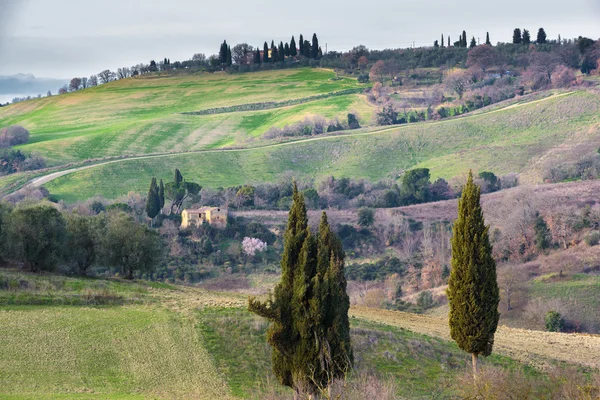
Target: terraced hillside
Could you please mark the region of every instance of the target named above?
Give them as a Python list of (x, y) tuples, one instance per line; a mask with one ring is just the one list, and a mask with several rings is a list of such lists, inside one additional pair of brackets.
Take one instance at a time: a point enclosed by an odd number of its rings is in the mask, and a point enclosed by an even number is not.
[(52, 194), (67, 201), (81, 200), (97, 194), (112, 199), (131, 191), (144, 192), (152, 175), (168, 180), (174, 168), (179, 168), (186, 177), (209, 187), (223, 187), (248, 183), (272, 182), (285, 174), (319, 179), (328, 175), (370, 179), (395, 178), (400, 171), (417, 167), (430, 167), (433, 177), (449, 178), (465, 172), (470, 168), (477, 170), (490, 170), (498, 174), (514, 172), (521, 173), (529, 183), (538, 183), (542, 180), (543, 160), (555, 157), (570, 159), (579, 157), (582, 143), (587, 149), (600, 147), (600, 93), (589, 91), (567, 93), (449, 120), (392, 127), (334, 136), (324, 135), (290, 142), (261, 145), (255, 144), (250, 148), (227, 150), (210, 150), (184, 154), (174, 154), (151, 158), (124, 160), (87, 169), (59, 177), (46, 185)]
[[(266, 343), (266, 322), (245, 311), (246, 298), (242, 295), (211, 292), (195, 288), (152, 283), (25, 274), (8, 270), (0, 270), (0, 397), (12, 399), (63, 398), (139, 399), (184, 398), (196, 399), (261, 398), (276, 386), (270, 370), (270, 351)], [(448, 340), (448, 327), (445, 319), (358, 307), (350, 309), (356, 372), (375, 374), (397, 382), (395, 390), (402, 398), (428, 398), (433, 393), (447, 397), (454, 389), (448, 384), (464, 373), (471, 359)], [(501, 327), (497, 339), (497, 353), (483, 363), (506, 368), (520, 368), (515, 359), (534, 365), (547, 365), (560, 361), (588, 367), (600, 367), (594, 356), (600, 347), (599, 337), (518, 330)]]
[[(283, 126), (313, 115), (345, 118), (348, 111), (356, 111), (363, 121), (371, 120), (373, 108), (359, 92), (364, 86), (349, 78), (336, 79), (333, 71), (316, 69), (297, 69), (234, 75), (221, 73), (184, 75), (153, 75), (121, 80), (68, 94), (19, 103), (0, 109), (0, 127), (19, 123), (31, 131), (31, 142), (22, 150), (39, 152), (55, 165), (99, 157), (214, 148), (242, 143), (265, 132), (272, 126)], [(182, 115), (182, 113), (213, 109), (220, 107), (230, 107), (214, 114), (200, 115)], [(253, 104), (256, 111), (225, 112), (239, 109), (248, 104)], [(274, 105), (256, 105), (264, 102), (278, 102)]]

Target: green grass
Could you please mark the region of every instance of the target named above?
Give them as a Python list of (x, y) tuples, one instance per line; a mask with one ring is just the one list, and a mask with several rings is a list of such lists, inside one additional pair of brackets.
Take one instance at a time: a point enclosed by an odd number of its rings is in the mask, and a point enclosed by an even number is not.
[[(384, 178), (396, 178), (400, 171), (417, 167), (430, 167), (433, 179), (439, 177), (450, 178), (464, 173), (471, 169), (492, 171), (498, 175), (514, 172), (528, 172), (537, 161), (559, 146), (568, 147), (584, 141), (600, 140), (598, 126), (600, 111), (600, 95), (582, 91), (569, 95), (549, 98), (515, 107), (448, 120), (395, 127), (379, 131), (340, 136), (323, 136), (302, 141), (271, 145), (268, 147), (186, 154), (140, 160), (131, 160), (100, 166), (61, 177), (45, 185), (53, 195), (68, 202), (86, 199), (95, 195), (115, 198), (133, 191), (144, 193), (152, 176), (170, 180), (173, 168), (179, 168), (187, 179), (198, 182), (203, 186), (216, 188), (251, 183), (272, 182), (291, 172), (298, 178), (309, 177), (319, 180), (329, 175), (376, 180)], [(246, 118), (245, 124), (265, 126), (261, 118), (255, 120)], [(270, 119), (268, 125), (277, 125)], [(263, 128), (251, 127), (251, 131)], [(308, 107), (304, 104), (297, 107)], [(286, 112), (282, 109), (275, 112)]]
[[(201, 73), (186, 75), (154, 75), (122, 80), (72, 93), (15, 104), (0, 110), (1, 125), (20, 124), (31, 130), (31, 140), (28, 145), (22, 146), (22, 150), (39, 152), (54, 165), (100, 157), (208, 148), (242, 142), (265, 131), (272, 125), (282, 126), (313, 113), (329, 117), (345, 117), (348, 111), (358, 111), (365, 121), (370, 120), (373, 110), (362, 94), (326, 97), (333, 93), (350, 89), (357, 90), (364, 86), (349, 78), (333, 81), (335, 74), (327, 69), (300, 69), (262, 72), (234, 75)], [(183, 115), (179, 113), (218, 107), (228, 107), (260, 102), (282, 102), (308, 98), (314, 96), (326, 96), (310, 102), (274, 109), (264, 124), (244, 124), (244, 118), (265, 111), (228, 113), (213, 115)]]

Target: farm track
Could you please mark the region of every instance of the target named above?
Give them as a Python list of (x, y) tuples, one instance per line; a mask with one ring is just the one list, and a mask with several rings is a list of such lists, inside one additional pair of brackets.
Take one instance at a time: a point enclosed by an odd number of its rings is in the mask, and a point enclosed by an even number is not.
[[(213, 153), (236, 152), (245, 152), (276, 148), (317, 141), (330, 140), (334, 140), (340, 138), (347, 138), (375, 135), (403, 129), (410, 129), (414, 124), (403, 124), (382, 128), (378, 128), (360, 132), (326, 135), (277, 143), (241, 148), (207, 149), (191, 151), (154, 154), (125, 157), (121, 157), (116, 159), (54, 172), (32, 179), (26, 186), (39, 187), (57, 178), (77, 172), (110, 164), (130, 161), (198, 154)], [(541, 99), (513, 104), (498, 109), (461, 116), (456, 119), (469, 119), (484, 115), (489, 115), (507, 110), (547, 101), (556, 98), (569, 95), (575, 92), (566, 92), (552, 95)], [(427, 122), (418, 125), (433, 125), (446, 123), (455, 119), (437, 121)]]

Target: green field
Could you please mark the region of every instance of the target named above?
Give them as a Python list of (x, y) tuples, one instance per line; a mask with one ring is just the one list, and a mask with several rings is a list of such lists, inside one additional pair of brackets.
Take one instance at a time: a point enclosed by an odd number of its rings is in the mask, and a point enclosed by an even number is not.
[[(376, 180), (384, 178), (396, 178), (399, 172), (416, 167), (429, 167), (433, 177), (449, 178), (464, 173), (470, 169), (492, 171), (497, 174), (537, 172), (539, 160), (550, 157), (555, 149), (571, 148), (581, 142), (600, 143), (598, 124), (600, 120), (600, 96), (592, 92), (580, 91), (569, 94), (555, 96), (449, 120), (408, 125), (338, 136), (322, 136), (286, 143), (265, 145), (261, 147), (223, 151), (217, 150), (138, 160), (132, 160), (99, 166), (58, 178), (46, 185), (52, 194), (69, 202), (86, 199), (95, 195), (115, 198), (130, 191), (145, 192), (151, 177), (170, 179), (173, 168), (179, 168), (185, 177), (208, 187), (224, 187), (249, 183), (272, 182), (289, 173), (299, 178), (309, 177), (319, 179), (329, 175)], [(536, 175), (533, 179), (539, 182), (542, 178)]]
[[(233, 398), (262, 398), (261, 394), (276, 387), (270, 368), (270, 349), (266, 342), (266, 322), (244, 310), (245, 297), (144, 282), (60, 277), (51, 275), (34, 275), (0, 270), (0, 361), (0, 399), (121, 399), (194, 398), (198, 399)], [(422, 398), (439, 389), (438, 383), (450, 381), (465, 370), (470, 359), (453, 344), (441, 339), (413, 333), (403, 329), (352, 318), (351, 322), (357, 372), (373, 374), (396, 382), (398, 394), (412, 398)], [(65, 300), (105, 290), (130, 302), (91, 306)], [(506, 357), (492, 356), (487, 363), (512, 368), (517, 364)], [(12, 297), (20, 300), (11, 305), (5, 300)]]
[[(317, 69), (295, 69), (234, 75), (201, 73), (186, 75), (154, 75), (122, 80), (68, 94), (24, 102), (0, 109), (0, 127), (18, 123), (31, 131), (31, 141), (21, 149), (42, 153), (53, 166), (73, 161), (111, 156), (204, 149), (240, 144), (263, 133), (272, 126), (283, 126), (313, 115), (346, 118), (347, 112), (356, 111), (364, 123), (370, 121), (373, 112), (364, 95), (357, 93), (334, 97), (335, 92), (364, 87), (348, 77), (335, 80), (333, 71)], [(296, 105), (261, 111), (224, 113), (212, 115), (181, 115), (180, 113), (219, 107), (241, 105), (251, 103), (304, 99), (320, 94), (320, 99)]]

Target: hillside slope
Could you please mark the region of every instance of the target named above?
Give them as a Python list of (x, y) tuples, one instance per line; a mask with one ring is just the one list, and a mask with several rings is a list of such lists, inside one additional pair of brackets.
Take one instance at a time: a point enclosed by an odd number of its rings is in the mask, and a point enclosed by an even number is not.
[(249, 183), (272, 182), (285, 175), (320, 179), (329, 175), (375, 180), (396, 177), (400, 171), (417, 167), (429, 167), (434, 178), (441, 177), (448, 178), (464, 173), (469, 169), (493, 171), (497, 174), (538, 172), (532, 174), (531, 182), (540, 182), (539, 161), (558, 149), (572, 157), (577, 157), (577, 147), (583, 143), (588, 148), (600, 147), (600, 94), (592, 91), (579, 91), (483, 113), (478, 113), (454, 119), (435, 122), (414, 124), (336, 136), (324, 135), (296, 141), (242, 149), (201, 151), (196, 153), (167, 155), (161, 157), (121, 161), (117, 163), (102, 165), (57, 178), (46, 186), (53, 194), (66, 201), (82, 200), (94, 195), (115, 198), (130, 191), (143, 192), (152, 176), (169, 180), (174, 168), (179, 168), (187, 178), (208, 187), (224, 187)]

